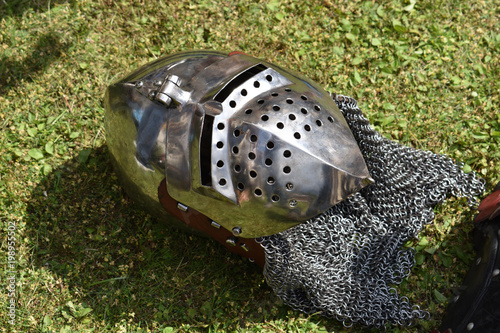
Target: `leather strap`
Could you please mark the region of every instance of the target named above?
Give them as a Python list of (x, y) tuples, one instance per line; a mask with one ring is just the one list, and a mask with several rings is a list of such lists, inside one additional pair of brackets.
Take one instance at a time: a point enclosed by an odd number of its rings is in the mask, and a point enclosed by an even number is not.
[(235, 237), (231, 232), (210, 219), (206, 216), (192, 208), (184, 205), (178, 202), (169, 195), (167, 191), (166, 180), (164, 179), (160, 184), (158, 190), (158, 197), (163, 208), (169, 213), (178, 219), (191, 227), (195, 228), (207, 234), (231, 251), (247, 258), (264, 268), (265, 260), (264, 250), (261, 245), (256, 242), (254, 238), (247, 238)]

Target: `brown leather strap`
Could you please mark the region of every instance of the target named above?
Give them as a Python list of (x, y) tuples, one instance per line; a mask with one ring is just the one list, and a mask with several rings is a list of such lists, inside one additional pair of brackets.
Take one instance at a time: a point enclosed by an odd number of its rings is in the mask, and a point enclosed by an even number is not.
[(165, 178), (160, 184), (158, 190), (158, 196), (161, 204), (166, 211), (181, 221), (207, 234), (223, 245), (229, 250), (233, 252), (248, 258), (258, 264), (259, 266), (264, 267), (265, 261), (265, 256), (262, 246), (256, 242), (254, 238), (247, 238), (235, 237), (230, 231), (219, 225), (201, 213), (190, 207), (184, 206), (168, 195)]
[(500, 216), (500, 189), (498, 189), (492, 193), (482, 200), (478, 208), (480, 213), (475, 217), (474, 222), (477, 223), (488, 220), (493, 220), (495, 217)]
[(230, 56), (238, 54), (247, 55), (247, 54), (241, 51), (233, 51), (229, 53), (229, 57)]

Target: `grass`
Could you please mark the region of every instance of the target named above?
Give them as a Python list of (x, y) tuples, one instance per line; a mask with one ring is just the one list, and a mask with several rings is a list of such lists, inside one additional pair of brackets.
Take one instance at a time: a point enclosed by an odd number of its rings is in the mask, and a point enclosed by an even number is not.
[[(407, 145), (446, 154), (486, 179), (489, 191), (500, 179), (500, 80), (500, 45), (499, 10), (494, 1), (386, 1), (382, 6), (372, 1), (238, 1), (52, 0), (0, 0), (0, 209), (2, 266), (7, 264), (9, 222), (15, 223), (16, 293), (16, 324), (10, 325), (6, 310), (0, 317), (0, 331), (25, 332), (151, 331), (158, 332), (236, 331), (265, 332), (359, 332), (359, 325), (346, 330), (338, 322), (315, 315), (309, 317), (291, 310), (274, 296), (258, 267), (225, 251), (213, 241), (172, 230), (133, 205), (123, 193), (109, 163), (105, 142), (102, 99), (106, 86), (129, 71), (160, 56), (187, 49), (239, 50), (300, 72), (324, 85), (330, 91), (355, 97), (375, 127), (387, 137)], [(474, 255), (468, 234), (473, 211), (464, 207), (464, 200), (452, 199), (436, 210), (436, 222), (424, 230), (421, 239), (410, 244), (417, 249), (417, 263), (410, 277), (397, 289), (414, 303), (430, 311), (431, 320), (419, 322), (412, 328), (390, 327), (393, 332), (427, 331), (437, 327), (452, 289), (458, 286)], [(8, 304), (7, 281), (8, 269), (0, 271), (2, 304)]]

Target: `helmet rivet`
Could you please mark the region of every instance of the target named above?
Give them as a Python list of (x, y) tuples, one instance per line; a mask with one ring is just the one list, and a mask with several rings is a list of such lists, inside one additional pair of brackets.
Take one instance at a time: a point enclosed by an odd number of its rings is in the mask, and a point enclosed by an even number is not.
[(221, 225), (214, 221), (211, 221), (211, 226), (217, 229), (220, 229), (221, 227)]
[(136, 81), (135, 87), (137, 88), (141, 88), (143, 86), (143, 82), (142, 81), (138, 81), (137, 83)]
[(239, 240), (235, 237), (230, 237), (226, 239), (226, 244), (230, 245), (231, 246), (236, 246), (236, 245), (238, 241)]
[(185, 212), (187, 211), (189, 207), (179, 202), (177, 204), (177, 208), (182, 211)]
[(234, 236), (238, 236), (240, 235), (242, 231), (241, 227), (234, 227), (232, 230), (232, 232)]

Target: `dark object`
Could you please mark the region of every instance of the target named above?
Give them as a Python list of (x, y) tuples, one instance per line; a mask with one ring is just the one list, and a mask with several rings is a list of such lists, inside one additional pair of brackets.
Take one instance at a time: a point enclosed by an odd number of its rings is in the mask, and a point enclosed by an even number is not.
[(474, 244), (477, 256), (472, 266), (466, 275), (463, 284), (457, 291), (451, 300), (441, 326), (441, 330), (455, 333), (464, 332), (500, 332), (500, 248), (499, 244), (500, 234), (500, 182), (493, 192), (482, 201), (479, 207), (480, 212), (474, 220), (475, 225), (474, 236)]

